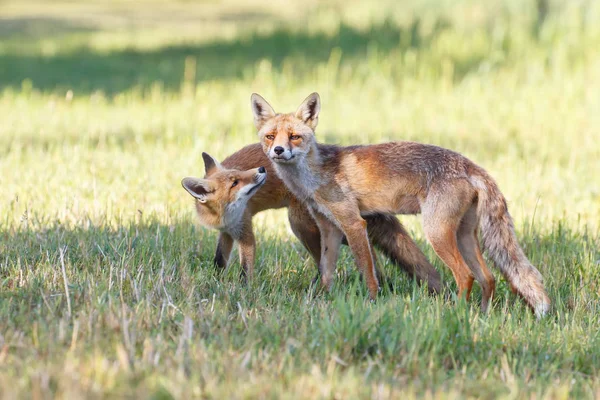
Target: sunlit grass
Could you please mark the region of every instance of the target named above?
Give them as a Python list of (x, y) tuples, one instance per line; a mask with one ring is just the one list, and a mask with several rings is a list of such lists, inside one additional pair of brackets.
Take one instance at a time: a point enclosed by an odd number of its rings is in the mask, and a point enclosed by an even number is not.
[[(6, 397), (48, 395), (63, 397), (106, 396), (243, 398), (462, 397), (598, 397), (600, 269), (600, 95), (600, 11), (597, 2), (550, 2), (550, 13), (541, 21), (534, 1), (421, 1), (406, 4), (359, 2), (224, 2), (219, 4), (182, 2), (3, 3), (0, 9), (0, 277), (0, 393)], [(237, 262), (221, 277), (210, 267), (217, 235), (196, 225), (191, 198), (178, 184), (183, 176), (203, 174), (202, 150), (221, 158), (256, 140), (249, 104), (250, 93), (259, 92), (280, 112), (293, 111), (312, 90), (320, 92), (323, 106), (317, 133), (322, 142), (346, 144), (408, 139), (440, 145), (463, 153), (492, 173), (507, 198), (525, 251), (544, 276), (555, 307), (550, 317), (538, 323), (500, 278), (491, 315), (480, 315), (478, 288), (468, 305), (429, 296), (379, 257), (396, 289), (370, 305), (350, 254), (344, 250), (332, 294), (315, 293), (308, 287), (316, 269), (291, 233), (283, 209), (256, 216), (258, 276), (248, 288), (239, 283)], [(418, 217), (402, 218), (450, 287), (455, 288), (452, 277), (423, 240)]]

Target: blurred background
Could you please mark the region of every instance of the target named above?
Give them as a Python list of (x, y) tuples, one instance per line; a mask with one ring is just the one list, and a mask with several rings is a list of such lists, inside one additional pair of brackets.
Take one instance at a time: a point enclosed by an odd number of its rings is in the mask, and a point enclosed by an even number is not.
[[(352, 0), (88, 1), (0, 0), (0, 398), (101, 397), (178, 398), (408, 398), (424, 394), (432, 398), (565, 398), (600, 397), (600, 309), (600, 2), (595, 0), (464, 0), (358, 1)], [(550, 318), (538, 323), (499, 277), (491, 315), (480, 315), (478, 287), (467, 307), (446, 298), (428, 296), (381, 256), (379, 260), (395, 289), (384, 288), (381, 301), (368, 304), (350, 253), (343, 250), (333, 294), (314, 296), (309, 287), (316, 268), (289, 230), (285, 210), (264, 212), (255, 218), (258, 245), (256, 278), (250, 286), (240, 285), (236, 261), (223, 277), (212, 268), (216, 234), (197, 225), (192, 198), (179, 185), (184, 176), (203, 176), (203, 150), (220, 159), (257, 140), (250, 107), (251, 92), (261, 93), (280, 112), (291, 112), (314, 90), (321, 94), (322, 106), (317, 133), (320, 142), (348, 144), (411, 140), (439, 145), (462, 153), (491, 172), (507, 199), (524, 251), (544, 277), (554, 308)], [(451, 289), (456, 289), (451, 275), (424, 241), (418, 215), (401, 218)]]
[(319, 91), (323, 104), (318, 133), (322, 142), (349, 144), (411, 139), (444, 146), (467, 155), (490, 171), (508, 197), (517, 220), (537, 218), (536, 223), (548, 227), (557, 219), (567, 219), (575, 229), (587, 224), (598, 226), (600, 153), (600, 7), (598, 1), (510, 0), (470, 1), (419, 0), (403, 2), (391, 1), (120, 1), (100, 0), (80, 2), (40, 1), (4, 1), (0, 3), (0, 172), (3, 182), (0, 201), (8, 205), (3, 224), (18, 224), (24, 213), (67, 221), (132, 219), (141, 211), (174, 215), (185, 209), (192, 216), (188, 196), (178, 185), (182, 176), (202, 174), (201, 150), (221, 158), (256, 140), (248, 98), (256, 90), (280, 112), (293, 111), (309, 92)]

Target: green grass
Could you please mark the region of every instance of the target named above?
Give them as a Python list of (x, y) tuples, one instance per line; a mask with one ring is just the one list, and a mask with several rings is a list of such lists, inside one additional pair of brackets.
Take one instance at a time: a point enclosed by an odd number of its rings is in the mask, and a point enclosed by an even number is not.
[[(122, 2), (102, 0), (85, 2), (7, 1), (0, 4), (0, 394), (4, 398), (96, 397), (211, 398), (592, 398), (600, 396), (600, 180), (600, 34), (598, 1), (550, 2), (546, 15), (531, 0), (380, 2), (331, 1), (277, 2)], [(252, 91), (264, 95), (278, 111), (293, 111), (312, 90), (320, 92), (323, 104), (318, 133), (321, 142), (348, 144), (408, 139), (437, 144), (463, 153), (492, 173), (506, 196), (525, 252), (544, 276), (554, 307), (550, 317), (537, 322), (498, 274), (498, 292), (489, 315), (480, 314), (478, 287), (469, 303), (429, 296), (380, 256), (379, 260), (395, 287), (371, 305), (348, 250), (343, 251), (332, 293), (315, 292), (309, 287), (316, 268), (289, 230), (284, 210), (266, 212), (255, 218), (258, 237), (257, 276), (247, 288), (240, 283), (237, 261), (221, 277), (210, 267), (217, 234), (196, 225), (191, 197), (179, 186), (181, 177), (202, 174), (202, 150), (221, 158), (257, 140), (248, 101)], [(418, 217), (401, 217), (451, 288), (456, 289), (451, 275), (423, 239)]]

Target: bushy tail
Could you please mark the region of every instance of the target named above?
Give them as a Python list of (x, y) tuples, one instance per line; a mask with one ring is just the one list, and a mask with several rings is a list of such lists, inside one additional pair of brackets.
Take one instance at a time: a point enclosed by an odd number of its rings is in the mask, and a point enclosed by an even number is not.
[(500, 270), (511, 285), (512, 289), (522, 296), (538, 318), (542, 317), (550, 310), (550, 300), (544, 288), (542, 275), (529, 261), (518, 243), (515, 233), (512, 219), (507, 209), (506, 201), (493, 179), (482, 170), (483, 174), (471, 177), (472, 184), (478, 189), (478, 213), (484, 248), (495, 264)]

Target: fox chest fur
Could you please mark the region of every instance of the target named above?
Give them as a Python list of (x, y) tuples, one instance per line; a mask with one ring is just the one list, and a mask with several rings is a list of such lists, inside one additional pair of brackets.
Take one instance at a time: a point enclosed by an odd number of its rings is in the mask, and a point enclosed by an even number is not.
[[(311, 209), (320, 213), (329, 219), (337, 225), (336, 219), (326, 205), (334, 197), (338, 200), (344, 199), (352, 194), (346, 194), (341, 186), (336, 183), (332, 178), (318, 170), (314, 171), (309, 164), (305, 162), (301, 162), (295, 165), (291, 165), (281, 164), (275, 165), (276, 172), (291, 192)], [(336, 194), (332, 195), (331, 186), (337, 186), (337, 190), (332, 191)]]

